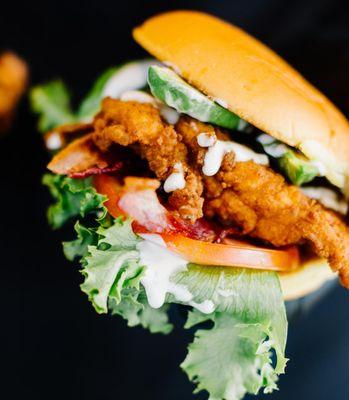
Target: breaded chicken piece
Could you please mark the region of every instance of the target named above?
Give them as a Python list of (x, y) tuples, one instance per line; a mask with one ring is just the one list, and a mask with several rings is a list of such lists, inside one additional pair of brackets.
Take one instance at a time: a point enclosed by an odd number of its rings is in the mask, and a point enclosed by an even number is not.
[(15, 108), (19, 99), (23, 93), (27, 84), (28, 72), (26, 64), (17, 56), (14, 53), (6, 52), (0, 55), (0, 132), (6, 131), (9, 127), (12, 120)]
[[(345, 286), (349, 288), (349, 230), (346, 225), (337, 214), (324, 208), (320, 203), (305, 196), (298, 187), (288, 184), (282, 176), (265, 166), (249, 162), (234, 162), (234, 154), (229, 153), (225, 157), (219, 172), (213, 177), (203, 177), (205, 202), (204, 207), (204, 215), (210, 218), (218, 217), (223, 224), (229, 227), (234, 227), (236, 232), (267, 241), (277, 247), (294, 244), (300, 244), (307, 243), (311, 244), (316, 254), (328, 260), (333, 270), (338, 271), (342, 282)], [(186, 117), (177, 122), (176, 129), (181, 135), (199, 165), (203, 165), (203, 158), (206, 150), (198, 147), (196, 136), (203, 131), (212, 134), (212, 130), (221, 141), (228, 138), (221, 130)]]
[(216, 176), (206, 180), (205, 188), (210, 199), (205, 202), (205, 214), (210, 217), (216, 216), (226, 225), (232, 224), (241, 228), (241, 234), (265, 240), (277, 247), (294, 244), (309, 243), (318, 256), (327, 259), (332, 269), (339, 272), (342, 282), (345, 286), (349, 287), (349, 230), (340, 217), (333, 212), (324, 208), (320, 203), (307, 197), (295, 186), (287, 184), (281, 175), (273, 172), (270, 168), (250, 162), (237, 162), (234, 167), (229, 163), (224, 162), (220, 171)]
[(162, 119), (157, 108), (150, 104), (143, 104), (135, 102), (126, 102), (108, 98), (103, 101), (101, 111), (97, 116), (94, 123), (95, 132), (93, 136), (95, 144), (103, 151), (107, 150), (115, 143), (124, 146), (133, 146), (148, 162), (150, 168), (160, 180), (164, 180), (172, 173), (176, 163), (182, 163), (186, 184), (184, 189), (174, 191), (169, 198), (169, 204), (178, 212), (181, 217), (194, 221), (202, 216), (203, 199), (202, 195), (203, 187), (200, 174), (197, 170), (189, 165), (187, 148), (173, 127)]

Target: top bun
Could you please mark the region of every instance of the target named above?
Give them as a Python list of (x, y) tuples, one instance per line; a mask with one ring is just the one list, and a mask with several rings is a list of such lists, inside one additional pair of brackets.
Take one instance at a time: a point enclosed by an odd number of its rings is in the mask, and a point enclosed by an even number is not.
[(322, 94), (281, 58), (260, 42), (238, 28), (219, 19), (203, 13), (191, 11), (176, 11), (162, 14), (151, 18), (133, 32), (135, 40), (154, 56), (175, 69), (184, 79), (204, 93), (245, 120), (281, 141), (300, 150), (310, 159), (320, 163), (330, 181), (345, 190), (349, 174), (349, 124), (341, 112)]

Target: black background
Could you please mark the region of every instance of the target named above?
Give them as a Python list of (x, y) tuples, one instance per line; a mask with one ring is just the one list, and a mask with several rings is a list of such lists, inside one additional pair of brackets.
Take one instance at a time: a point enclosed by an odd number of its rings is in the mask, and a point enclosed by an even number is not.
[[(81, 277), (76, 267), (63, 258), (59, 242), (71, 238), (71, 231), (51, 232), (45, 220), (45, 210), (49, 202), (49, 196), (39, 183), (48, 159), (35, 128), (35, 119), (29, 113), (26, 99), (22, 102), (12, 133), (0, 140), (1, 224), (0, 248), (2, 316), (1, 320), (0, 387), (1, 399), (121, 399), (184, 400), (192, 398), (192, 386), (177, 366), (185, 356), (185, 346), (191, 335), (178, 327), (169, 337), (150, 334), (138, 328), (128, 329), (122, 319), (96, 315), (79, 288)], [(131, 28), (152, 14), (171, 8), (195, 8), (209, 11), (241, 26), (274, 48), (331, 98), (349, 116), (349, 15), (344, 2), (332, 0), (296, 1), (254, 0), (228, 1), (123, 1), (32, 1), (20, 2), (8, 0), (0, 5), (0, 49), (13, 48), (30, 64), (32, 84), (60, 76), (67, 82), (78, 100), (101, 70), (124, 60), (144, 56), (143, 52), (133, 41), (130, 34)], [(271, 400), (333, 399), (345, 400), (349, 399), (349, 293), (338, 286), (306, 315), (291, 324), (287, 354), (290, 358), (287, 375), (281, 378), (280, 391), (267, 398)]]

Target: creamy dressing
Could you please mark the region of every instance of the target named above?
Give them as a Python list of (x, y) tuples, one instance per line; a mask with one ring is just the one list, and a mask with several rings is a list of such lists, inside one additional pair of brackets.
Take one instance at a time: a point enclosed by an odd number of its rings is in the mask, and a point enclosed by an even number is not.
[(120, 96), (120, 100), (123, 101), (135, 101), (141, 103), (148, 103), (153, 105), (157, 107), (157, 103), (154, 97), (145, 92), (138, 90), (130, 90), (123, 92)]
[(259, 134), (261, 135), (257, 136), (256, 140), (260, 143), (264, 145), (268, 145), (273, 143), (275, 140), (272, 136), (265, 134)]
[(164, 183), (164, 189), (166, 193), (169, 193), (179, 189), (184, 189), (186, 182), (184, 177), (184, 173), (182, 164), (180, 163), (176, 163), (173, 168), (173, 172), (168, 176)]
[(216, 143), (217, 139), (215, 134), (205, 133), (207, 132), (201, 132), (197, 137), (197, 143), (198, 143), (200, 147), (210, 147), (214, 145)]
[(223, 161), (225, 155), (230, 152), (234, 152), (235, 156), (235, 160), (238, 162), (243, 162), (251, 160), (258, 164), (269, 165), (268, 158), (265, 154), (260, 154), (256, 153), (252, 150), (245, 146), (231, 141), (225, 141), (217, 140), (215, 144), (209, 147), (205, 155), (204, 160), (204, 164), (202, 169), (203, 173), (207, 176), (212, 176), (216, 174), (219, 170)]
[(132, 62), (125, 65), (116, 71), (114, 75), (108, 80), (103, 90), (102, 97), (106, 97), (117, 98), (124, 92), (130, 90), (138, 89), (146, 86), (147, 82), (147, 75), (148, 69), (150, 65), (154, 65), (155, 61), (153, 60), (145, 60), (147, 61), (136, 62)]
[(288, 150), (287, 146), (281, 143), (272, 143), (274, 144), (267, 145), (264, 149), (265, 152), (269, 155), (275, 158), (279, 158), (286, 154)]
[(215, 307), (214, 303), (210, 300), (206, 300), (201, 303), (197, 303), (193, 301), (189, 301), (188, 304), (193, 307), (195, 308), (199, 311), (205, 314), (209, 314), (215, 311)]
[(62, 142), (61, 138), (58, 132), (53, 132), (51, 133), (50, 133), (45, 142), (46, 146), (49, 150), (57, 150), (61, 148), (63, 143)]
[(288, 149), (286, 145), (275, 140), (272, 136), (265, 134), (261, 134), (255, 139), (264, 146), (264, 151), (269, 155), (275, 158), (279, 158), (283, 156), (287, 151)]
[(190, 292), (184, 285), (176, 283), (170, 280), (174, 275), (187, 269), (188, 261), (178, 255), (167, 249), (166, 244), (160, 235), (154, 234), (140, 234), (144, 240), (137, 245), (140, 255), (140, 263), (146, 267), (144, 275), (141, 279), (141, 283), (145, 289), (149, 305), (153, 308), (160, 308), (165, 302), (166, 294), (170, 294), (174, 296), (177, 301), (188, 304), (204, 313), (212, 313), (215, 308), (214, 303), (210, 300), (206, 300), (199, 304), (193, 300), (193, 296)]
[(308, 186), (310, 187), (305, 187), (301, 188), (302, 192), (308, 197), (318, 200), (321, 204), (327, 208), (331, 209), (344, 215), (346, 215), (348, 211), (348, 205), (347, 201), (343, 198), (344, 199), (339, 199), (336, 192), (328, 188), (322, 187), (312, 187)]
[(316, 163), (317, 168), (321, 171), (322, 176), (324, 176), (334, 185), (342, 189), (345, 187), (345, 175), (342, 171), (346, 171), (346, 166), (342, 163), (338, 161), (335, 157), (326, 147), (326, 146), (314, 140), (308, 140), (303, 142), (299, 146), (301, 151), (310, 159), (312, 163)]
[(169, 280), (171, 276), (179, 272), (186, 270), (187, 266), (187, 261), (183, 258), (171, 252), (167, 249), (164, 241), (159, 235), (153, 234), (142, 234), (141, 236), (144, 240), (137, 245), (140, 255), (140, 263), (146, 267), (145, 274), (140, 280), (145, 289), (149, 304), (152, 308), (159, 308), (164, 304), (167, 293), (171, 293), (177, 300), (184, 301), (191, 301), (190, 297), (185, 289), (179, 285), (176, 285)]
[(170, 124), (175, 125), (178, 121), (180, 117), (180, 113), (179, 113), (174, 109), (162, 103), (161, 104), (159, 107), (161, 116)]
[(310, 163), (310, 164), (317, 168), (318, 172), (318, 176), (325, 176), (327, 172), (327, 170), (325, 166), (322, 162), (313, 160), (308, 162)]

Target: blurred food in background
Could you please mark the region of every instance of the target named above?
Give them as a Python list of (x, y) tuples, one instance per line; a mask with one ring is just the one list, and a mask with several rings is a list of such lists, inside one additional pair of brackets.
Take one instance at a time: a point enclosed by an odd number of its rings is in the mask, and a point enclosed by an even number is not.
[(0, 134), (6, 133), (9, 129), (14, 116), (14, 113), (19, 100), (23, 94), (26, 88), (28, 80), (28, 67), (24, 60), (11, 51), (7, 51), (0, 54)]

